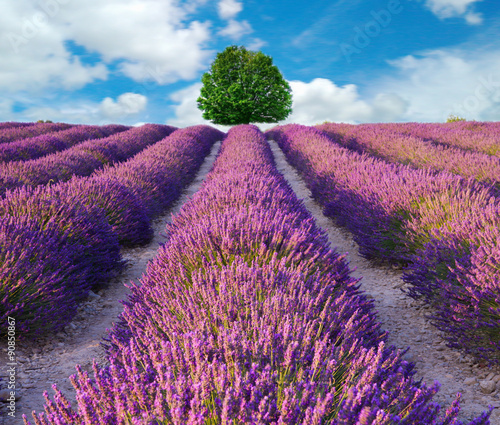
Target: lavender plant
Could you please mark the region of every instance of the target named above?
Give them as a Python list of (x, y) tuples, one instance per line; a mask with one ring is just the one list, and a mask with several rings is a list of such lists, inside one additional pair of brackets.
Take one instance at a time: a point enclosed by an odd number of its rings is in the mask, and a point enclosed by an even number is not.
[[(77, 375), (72, 378), (77, 394), (77, 411), (54, 385), (56, 393), (53, 402), (46, 394), (46, 414), (34, 414), (35, 424), (71, 423), (76, 424), (251, 424), (450, 424), (458, 425), (458, 399), (445, 413), (431, 400), (438, 389), (438, 383), (429, 388), (413, 380), (413, 365), (401, 359), (401, 352), (385, 345), (386, 334), (380, 330), (371, 302), (361, 292), (344, 258), (329, 248), (325, 233), (317, 227), (310, 215), (277, 171), (264, 136), (255, 126), (237, 126), (229, 131), (215, 164), (201, 188), (168, 226), (169, 239), (162, 247), (139, 284), (133, 285), (119, 324), (114, 327), (106, 344), (110, 365), (102, 368), (94, 362), (94, 379), (77, 367)], [(469, 424), (488, 424), (489, 412)]]
[[(497, 273), (494, 267), (479, 266), (478, 261), (488, 262), (485, 252), (494, 258), (497, 245), (494, 229), (498, 226), (498, 201), (486, 187), (471, 179), (467, 180), (444, 172), (437, 173), (426, 170), (414, 170), (406, 166), (387, 163), (341, 147), (316, 129), (293, 125), (271, 129), (267, 136), (276, 139), (289, 159), (301, 172), (316, 198), (324, 207), (326, 213), (353, 232), (362, 254), (369, 258), (386, 260), (406, 264), (405, 280), (413, 285), (408, 295), (422, 299), (436, 308), (435, 320), (437, 325), (444, 330), (451, 345), (494, 362), (500, 361), (498, 324), (500, 319), (497, 309), (498, 288), (492, 282), (487, 286), (486, 281), (495, 282)], [(473, 269), (472, 273), (463, 274), (465, 269)], [(479, 276), (478, 269), (489, 274)]]
[(10, 125), (0, 129), (0, 144), (6, 143), (30, 137), (38, 136), (42, 134), (60, 131), (72, 127), (72, 125), (64, 123), (35, 123), (28, 125)]
[[(376, 157), (392, 162), (410, 165), (415, 168), (427, 168), (440, 171), (447, 171), (468, 178), (473, 178), (488, 185), (495, 185), (497, 194), (500, 187), (500, 164), (498, 159), (482, 152), (467, 150), (457, 147), (440, 144), (434, 144), (421, 138), (401, 133), (398, 124), (391, 125), (372, 124), (360, 125), (338, 124), (329, 123), (315, 127), (331, 136), (337, 143), (359, 152), (366, 152)], [(444, 132), (447, 128), (443, 125), (435, 129)]]
[(23, 161), (35, 159), (48, 154), (64, 150), (86, 140), (103, 138), (126, 130), (130, 128), (125, 126), (117, 125), (95, 126), (81, 125), (72, 127), (66, 130), (59, 131), (19, 140), (8, 143), (0, 144), (0, 162), (18, 161)]
[[(101, 168), (106, 164), (113, 164), (127, 159), (173, 132), (176, 128), (168, 126), (155, 124), (147, 124), (140, 127), (136, 127), (102, 139), (88, 140), (71, 148), (30, 161), (18, 161), (0, 164), (0, 181), (4, 183), (0, 188), (0, 196), (7, 190), (17, 187), (19, 183), (30, 186), (45, 185), (51, 182), (67, 181), (75, 175), (82, 176), (87, 176), (93, 173), (96, 169)], [(14, 186), (8, 186), (9, 182)]]
[[(152, 234), (149, 211), (133, 189), (136, 181), (120, 178), (115, 167), (108, 167), (100, 176), (76, 177), (69, 181), (49, 186), (25, 187), (7, 192), (5, 198), (0, 201), (0, 216), (9, 221), (9, 226), (0, 229), (0, 276), (4, 276), (0, 290), (0, 318), (14, 313), (21, 330), (19, 337), (24, 338), (58, 330), (67, 324), (75, 314), (78, 303), (87, 296), (89, 289), (98, 289), (107, 283), (123, 264), (120, 258), (120, 245), (129, 246), (148, 242)], [(158, 210), (171, 204), (180, 193), (181, 188), (191, 180), (211, 146), (223, 133), (208, 126), (179, 130), (176, 136), (165, 138), (121, 166), (122, 171), (128, 167), (143, 170), (142, 181), (148, 184), (159, 185), (168, 201), (158, 201)], [(147, 162), (155, 172), (145, 173)], [(29, 220), (30, 226), (25, 232), (24, 220)], [(45, 243), (47, 248), (40, 248)], [(31, 243), (36, 238), (37, 243)]]

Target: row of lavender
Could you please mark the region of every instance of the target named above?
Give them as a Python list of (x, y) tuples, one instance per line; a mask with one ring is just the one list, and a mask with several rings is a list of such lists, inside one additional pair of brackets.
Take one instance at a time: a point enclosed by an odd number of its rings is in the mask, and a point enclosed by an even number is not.
[(92, 126), (88, 125), (77, 125), (69, 128), (65, 130), (43, 134), (35, 137), (30, 137), (7, 143), (0, 144), (0, 162), (23, 161), (35, 159), (49, 154), (67, 149), (86, 140), (103, 138), (129, 129), (130, 127), (119, 125)]
[(318, 202), (323, 205), (325, 214), (335, 218), (339, 224), (345, 226), (353, 233), (361, 254), (371, 259), (381, 259), (407, 266), (404, 278), (410, 285), (409, 296), (423, 299), (435, 308), (433, 320), (437, 327), (444, 331), (449, 344), (492, 362), (500, 362), (500, 293), (498, 285), (498, 266), (500, 259), (500, 204), (482, 184), (444, 172), (438, 173), (427, 170), (416, 170), (406, 166), (388, 163), (365, 154), (353, 152), (336, 144), (324, 133), (314, 128), (296, 125), (272, 128), (266, 135), (277, 141), (291, 163), (300, 171)]
[(500, 157), (500, 124), (497, 122), (455, 122), (446, 124), (432, 123), (411, 123), (381, 124), (382, 127), (386, 127), (392, 131), (397, 131), (403, 134), (424, 139), (431, 142), (448, 146), (457, 147), (468, 150), (480, 152), (493, 156)]
[(72, 125), (64, 123), (36, 123), (28, 125), (9, 125), (12, 123), (6, 123), (6, 126), (0, 128), (0, 144), (6, 143), (30, 137), (38, 136), (47, 133), (60, 131), (72, 127)]
[(151, 219), (175, 200), (201, 164), (214, 142), (222, 137), (222, 133), (210, 127), (198, 126), (176, 131), (129, 160), (114, 167), (110, 166), (89, 177), (76, 177), (68, 182), (34, 188), (26, 187), (9, 191), (0, 202), (0, 321), (5, 322), (8, 316), (15, 317), (19, 338), (56, 332), (67, 324), (76, 312), (78, 302), (86, 298), (90, 289), (104, 285), (123, 265), (120, 254), (120, 247), (147, 243), (152, 236)]
[(165, 137), (176, 129), (174, 127), (156, 124), (148, 124), (119, 132), (108, 137), (88, 140), (65, 150), (53, 153), (37, 159), (26, 161), (18, 161), (0, 164), (0, 196), (4, 195), (6, 191), (24, 186), (35, 186), (69, 180), (73, 176), (88, 176), (106, 164), (111, 164), (126, 160), (148, 146)]
[[(219, 156), (201, 188), (173, 219), (168, 228), (169, 239), (149, 265), (140, 285), (134, 285), (119, 324), (114, 327), (107, 344), (110, 365), (104, 368), (94, 363), (94, 380), (77, 366), (78, 374), (72, 381), (77, 391), (78, 411), (74, 410), (57, 387), (54, 402), (47, 397), (46, 414), (34, 415), (36, 424), (199, 424), (392, 424), (461, 424), (456, 419), (458, 400), (443, 415), (432, 399), (439, 385), (428, 388), (413, 381), (413, 365), (402, 360), (396, 348), (384, 346), (386, 335), (380, 331), (371, 302), (360, 292), (344, 258), (329, 248), (327, 237), (276, 169), (269, 146), (257, 127), (243, 125), (232, 128), (223, 142)], [(470, 424), (489, 424), (489, 414), (485, 413)]]
[[(358, 152), (365, 152), (388, 161), (410, 165), (416, 168), (426, 168), (458, 174), (466, 178), (473, 178), (488, 185), (495, 185), (497, 194), (500, 187), (500, 162), (498, 158), (481, 152), (466, 150), (456, 147), (430, 143), (422, 138), (401, 133), (399, 124), (372, 124), (354, 125), (346, 124), (326, 123), (315, 127), (328, 134), (335, 142)], [(444, 133), (447, 128), (443, 125), (437, 125), (436, 129)], [(500, 130), (497, 136), (497, 144), (500, 149)]]
[(33, 122), (15, 122), (11, 121), (9, 122), (0, 122), (0, 130), (11, 128), (20, 127), (18, 128), (25, 127), (35, 125), (35, 123)]

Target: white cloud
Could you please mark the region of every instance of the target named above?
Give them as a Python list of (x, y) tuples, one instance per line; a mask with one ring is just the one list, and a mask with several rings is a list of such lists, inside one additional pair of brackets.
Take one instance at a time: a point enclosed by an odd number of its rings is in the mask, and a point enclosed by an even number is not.
[(460, 115), (467, 119), (486, 120), (500, 120), (500, 50), (481, 51), (456, 50), (437, 50), (425, 52), (418, 56), (407, 56), (391, 62), (399, 73), (399, 77), (384, 78), (371, 83), (379, 90), (394, 92), (407, 101), (409, 105), (403, 120), (420, 121), (443, 121), (451, 114)]
[(231, 19), (235, 17), (238, 13), (242, 11), (243, 8), (241, 2), (234, 0), (220, 0), (218, 4), (218, 14), (221, 19)]
[(237, 21), (231, 19), (226, 27), (218, 31), (219, 35), (228, 37), (234, 40), (238, 40), (243, 36), (249, 34), (253, 32), (251, 25), (246, 21)]
[(112, 118), (136, 114), (144, 110), (147, 103), (147, 97), (140, 94), (132, 93), (124, 93), (118, 97), (116, 102), (107, 96), (100, 104), (100, 112), (106, 117)]
[[(293, 113), (284, 122), (311, 125), (326, 121), (359, 122), (368, 122), (393, 121), (403, 114), (407, 104), (395, 94), (379, 94), (371, 101), (361, 100), (355, 85), (347, 85), (343, 87), (338, 87), (330, 80), (318, 78), (308, 83), (297, 81), (288, 82), (292, 88), (293, 104)], [(168, 120), (166, 124), (182, 127), (198, 124), (212, 124), (202, 118), (202, 112), (198, 109), (196, 99), (200, 96), (201, 83), (196, 83), (171, 95), (169, 99), (177, 103), (174, 107), (175, 118)], [(277, 124), (259, 124), (260, 129), (264, 129), (272, 127)], [(227, 131), (227, 127), (219, 126), (223, 131)]]
[(54, 8), (54, 19), (36, 8), (32, 1), (26, 0), (18, 0), (14, 2), (2, 2), (2, 12), (0, 16), (0, 26), (2, 33), (0, 40), (0, 55), (2, 62), (0, 69), (0, 90), (14, 91), (25, 90), (35, 91), (48, 87), (62, 87), (66, 89), (77, 89), (97, 79), (106, 80), (108, 72), (104, 64), (90, 65), (85, 65), (75, 58), (65, 49), (64, 42), (65, 38), (59, 29), (52, 26), (51, 22), (58, 16)]
[(441, 19), (442, 19), (460, 16), (464, 17), (467, 23), (474, 25), (482, 23), (482, 17), (481, 15), (470, 11), (470, 6), (477, 2), (483, 0), (426, 0), (426, 6)]
[[(106, 79), (108, 75), (107, 64), (113, 62), (127, 76), (139, 81), (151, 80), (161, 84), (195, 78), (206, 66), (213, 53), (203, 47), (210, 39), (209, 23), (191, 20), (189, 16), (203, 0), (196, 0), (180, 4), (175, 0), (90, 0), (83, 2), (64, 0), (21, 0), (11, 1), (1, 0), (0, 27), (3, 33), (0, 42), (0, 55), (2, 62), (0, 69), (0, 89), (13, 90), (39, 90), (56, 87), (68, 89), (77, 89), (97, 79)], [(73, 55), (67, 45), (69, 40), (101, 58), (104, 62), (90, 65), (82, 63)]]
[(351, 84), (340, 87), (330, 80), (321, 78), (316, 78), (309, 83), (298, 81), (290, 81), (293, 99), (293, 112), (285, 121), (290, 122), (311, 125), (326, 121), (345, 122), (369, 122), (392, 121), (397, 120), (405, 111), (407, 104), (396, 94), (379, 93), (371, 100), (361, 99), (356, 86)]

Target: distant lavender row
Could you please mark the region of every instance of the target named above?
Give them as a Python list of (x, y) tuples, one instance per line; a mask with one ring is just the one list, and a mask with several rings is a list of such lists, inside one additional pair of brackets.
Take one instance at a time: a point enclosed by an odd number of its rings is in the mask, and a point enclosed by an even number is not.
[(0, 128), (0, 144), (22, 139), (30, 137), (34, 137), (42, 134), (64, 130), (73, 126), (65, 123), (36, 123), (32, 125), (17, 126), (4, 128)]
[(497, 123), (456, 122), (443, 124), (433, 123), (409, 123), (387, 124), (381, 124), (382, 127), (386, 126), (390, 129), (408, 135), (421, 138), (428, 141), (469, 150), (481, 152), (498, 157), (500, 157), (500, 125)]
[(112, 135), (126, 130), (131, 127), (120, 125), (111, 125), (99, 126), (81, 125), (72, 127), (66, 130), (59, 131), (19, 140), (8, 143), (0, 144), (0, 162), (21, 161), (32, 160), (51, 153), (62, 151), (89, 139), (98, 139)]
[(146, 147), (165, 137), (176, 129), (174, 127), (156, 124), (148, 124), (134, 128), (100, 139), (88, 140), (63, 151), (54, 153), (38, 159), (22, 162), (18, 161), (10, 163), (0, 164), (0, 195), (4, 195), (5, 191), (24, 185), (35, 186), (69, 180), (73, 176), (87, 176), (107, 164), (111, 164), (125, 160), (136, 154)]
[(496, 158), (481, 152), (464, 150), (460, 148), (434, 144), (415, 136), (405, 135), (398, 131), (398, 124), (391, 125), (385, 124), (368, 124), (358, 125), (327, 123), (315, 127), (327, 134), (336, 142), (350, 149), (360, 152), (365, 152), (388, 161), (411, 165), (413, 167), (447, 171), (467, 178), (471, 177), (488, 185), (494, 184), (498, 190), (500, 186), (500, 161)]
[[(7, 193), (6, 198), (0, 201), (0, 320), (5, 321), (9, 315), (16, 318), (17, 338), (23, 338), (56, 332), (65, 326), (74, 316), (79, 302), (87, 296), (89, 289), (103, 286), (123, 265), (120, 256), (120, 246), (130, 246), (148, 242), (152, 236), (151, 213), (167, 207), (179, 196), (183, 186), (192, 178), (214, 142), (222, 137), (222, 133), (210, 127), (198, 126), (177, 131), (117, 168), (109, 167), (97, 176), (75, 178), (68, 182), (34, 188), (25, 187)], [(156, 209), (150, 204), (159, 195)]]
[(6, 129), (9, 128), (15, 128), (15, 127), (19, 128), (29, 126), (31, 126), (35, 124), (34, 122), (1, 122), (0, 125), (0, 130)]
[(353, 232), (355, 240), (360, 246), (360, 253), (370, 259), (381, 259), (408, 265), (404, 278), (413, 285), (409, 295), (432, 304), (435, 309), (434, 323), (443, 331), (451, 345), (492, 362), (500, 362), (500, 291), (498, 287), (498, 263), (500, 259), (500, 202), (485, 188), (474, 180), (466, 180), (445, 172), (438, 173), (427, 170), (415, 170), (403, 165), (387, 163), (364, 154), (353, 152), (339, 146), (323, 133), (311, 127), (289, 125), (270, 129), (267, 136), (277, 141), (291, 163), (300, 171), (318, 202), (323, 205), (325, 214), (335, 218), (338, 223)]
[[(366, 424), (392, 425), (396, 424), (457, 425), (458, 400), (443, 415), (432, 399), (439, 385), (428, 388), (413, 381), (413, 365), (407, 363), (393, 347), (386, 348), (370, 301), (360, 293), (344, 259), (329, 248), (327, 237), (277, 171), (263, 134), (255, 126), (237, 126), (230, 130), (215, 164), (201, 188), (168, 226), (169, 239), (149, 266), (140, 286), (134, 285), (120, 322), (113, 330), (108, 346), (109, 367), (94, 366), (95, 381), (78, 367), (78, 375), (71, 379), (77, 391), (77, 411), (57, 389), (54, 402), (47, 397), (46, 413), (36, 417), (36, 424), (183, 424), (334, 424), (341, 425)], [(490, 424), (486, 412), (470, 424)]]

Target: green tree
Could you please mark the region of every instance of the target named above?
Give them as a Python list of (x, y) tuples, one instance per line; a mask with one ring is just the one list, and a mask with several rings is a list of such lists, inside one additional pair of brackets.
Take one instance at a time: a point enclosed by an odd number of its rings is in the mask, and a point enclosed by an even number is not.
[(292, 112), (292, 101), (291, 88), (285, 80), (277, 67), (273, 65), (272, 58), (260, 52), (249, 51), (243, 46), (229, 46), (222, 53), (218, 53), (209, 71), (202, 76), (203, 85), (200, 96), (197, 100), (199, 109), (204, 110), (203, 117), (215, 124), (228, 125), (255, 123), (275, 123), (286, 118)]

